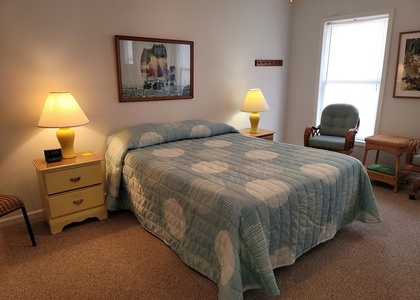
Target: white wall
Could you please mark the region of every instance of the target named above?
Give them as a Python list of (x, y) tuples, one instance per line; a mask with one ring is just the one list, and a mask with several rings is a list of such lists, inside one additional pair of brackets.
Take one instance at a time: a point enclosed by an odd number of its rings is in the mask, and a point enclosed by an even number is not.
[[(292, 7), (287, 0), (175, 0), (118, 0), (0, 0), (0, 135), (2, 142), (0, 150), (0, 193), (20, 195), (25, 201), (28, 211), (33, 212), (42, 208), (32, 159), (43, 157), (43, 149), (60, 148), (55, 136), (55, 130), (36, 128), (47, 94), (51, 91), (71, 91), (90, 120), (88, 125), (76, 128), (75, 151), (79, 152), (91, 150), (100, 155), (104, 155), (107, 135), (124, 126), (147, 122), (175, 121), (194, 118), (203, 118), (227, 122), (239, 128), (249, 127), (248, 114), (238, 112), (248, 88), (261, 87), (272, 110), (262, 113), (261, 127), (277, 131), (276, 140), (282, 140), (284, 133), (286, 88), (289, 59), (289, 41)], [(192, 40), (195, 44), (195, 74), (194, 99), (186, 100), (118, 103), (116, 61), (114, 43), (114, 35), (125, 35), (185, 40)], [(284, 59), (284, 67), (254, 67), (254, 59)]]
[[(420, 99), (392, 98), (393, 93), (399, 36), (399, 32), (412, 31), (420, 31), (420, 0), (324, 0), (298, 0), (293, 3), (293, 13), (291, 43), (291, 54), (287, 108), (287, 127), (285, 138), (286, 142), (303, 145), (303, 132), (307, 125), (315, 124), (319, 62), (322, 36), (322, 19), (337, 15), (344, 15), (388, 9), (394, 9), (394, 17), (391, 42), (383, 103), (377, 133), (404, 136), (415, 138), (420, 138)], [(355, 150), (355, 156), (362, 159), (363, 147)], [(360, 124), (363, 126), (363, 119)]]

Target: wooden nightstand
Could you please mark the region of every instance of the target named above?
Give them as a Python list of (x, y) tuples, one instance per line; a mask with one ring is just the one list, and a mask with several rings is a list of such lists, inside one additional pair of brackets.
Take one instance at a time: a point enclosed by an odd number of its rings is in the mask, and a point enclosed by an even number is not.
[(102, 162), (102, 158), (91, 152), (86, 152), (77, 154), (76, 158), (64, 159), (58, 162), (46, 163), (44, 159), (37, 159), (33, 161), (36, 169), (45, 217), (48, 224), (49, 224), (51, 233), (54, 234), (61, 232), (64, 226), (74, 222), (79, 222), (91, 217), (95, 217), (102, 220), (107, 218), (107, 210), (105, 205), (104, 188), (104, 182)]
[(240, 130), (240, 133), (246, 136), (248, 136), (260, 138), (268, 140), (273, 141), (274, 133), (276, 132), (259, 128), (258, 131), (260, 131), (256, 134), (253, 134), (249, 132), (249, 129), (246, 129)]

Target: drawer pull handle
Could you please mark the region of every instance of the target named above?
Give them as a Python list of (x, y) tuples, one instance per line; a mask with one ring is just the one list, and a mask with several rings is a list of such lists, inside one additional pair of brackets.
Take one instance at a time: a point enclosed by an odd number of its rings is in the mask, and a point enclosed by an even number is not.
[(76, 177), (70, 178), (70, 180), (72, 183), (76, 183), (80, 181), (81, 179), (81, 177), (80, 176)]
[(83, 199), (78, 199), (80, 200), (75, 200), (72, 202), (76, 205), (79, 205), (83, 203)]

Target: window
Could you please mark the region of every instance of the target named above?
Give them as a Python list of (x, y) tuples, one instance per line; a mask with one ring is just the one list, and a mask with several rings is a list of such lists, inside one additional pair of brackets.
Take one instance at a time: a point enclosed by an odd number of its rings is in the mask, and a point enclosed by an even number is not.
[(327, 105), (335, 103), (344, 103), (351, 104), (357, 107), (359, 111), (361, 123), (356, 139), (362, 141), (366, 137), (374, 134), (381, 94), (382, 82), (384, 82), (383, 70), (387, 69), (384, 64), (388, 38), (387, 36), (390, 14), (372, 16), (356, 18), (349, 18), (325, 22), (321, 58), (317, 122), (319, 124), (321, 112)]

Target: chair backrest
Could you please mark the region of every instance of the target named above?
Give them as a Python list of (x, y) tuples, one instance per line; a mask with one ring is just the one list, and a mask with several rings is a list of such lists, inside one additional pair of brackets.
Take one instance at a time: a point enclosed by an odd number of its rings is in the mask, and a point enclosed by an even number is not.
[(357, 108), (352, 105), (346, 104), (332, 104), (326, 107), (325, 107), (321, 115), (320, 134), (323, 135), (338, 136), (345, 137), (349, 129), (354, 128), (357, 126), (359, 119), (359, 112)]

